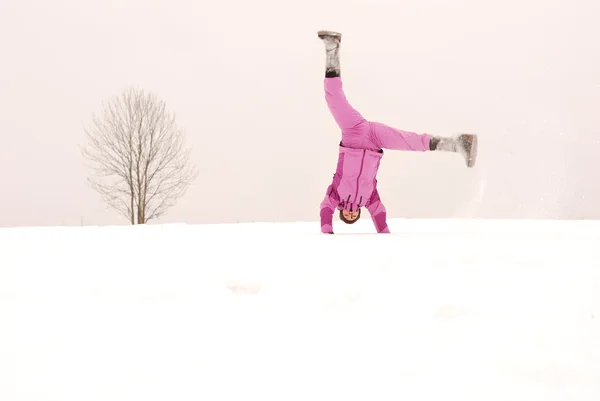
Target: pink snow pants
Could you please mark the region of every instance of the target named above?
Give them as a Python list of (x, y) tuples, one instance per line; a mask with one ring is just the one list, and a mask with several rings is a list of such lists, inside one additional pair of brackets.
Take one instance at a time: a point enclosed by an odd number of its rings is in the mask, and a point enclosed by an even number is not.
[(393, 128), (378, 122), (368, 121), (356, 110), (350, 105), (345, 95), (340, 77), (325, 78), (324, 85), (326, 101), (329, 109), (342, 132), (342, 144), (348, 147), (378, 150), (383, 149), (414, 151), (429, 151), (429, 143), (432, 136), (428, 134), (418, 134)]

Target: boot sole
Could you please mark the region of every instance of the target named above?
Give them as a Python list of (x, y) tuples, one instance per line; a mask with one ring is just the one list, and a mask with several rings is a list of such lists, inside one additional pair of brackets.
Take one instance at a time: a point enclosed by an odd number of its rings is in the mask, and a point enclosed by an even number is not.
[(324, 30), (320, 30), (322, 31), (318, 31), (318, 37), (322, 39), (325, 37), (334, 37), (341, 41), (342, 34), (337, 32)]
[(472, 168), (475, 164), (477, 158), (478, 150), (478, 139), (477, 135), (473, 135), (473, 140), (472, 140), (470, 152), (468, 161), (467, 162), (467, 167)]

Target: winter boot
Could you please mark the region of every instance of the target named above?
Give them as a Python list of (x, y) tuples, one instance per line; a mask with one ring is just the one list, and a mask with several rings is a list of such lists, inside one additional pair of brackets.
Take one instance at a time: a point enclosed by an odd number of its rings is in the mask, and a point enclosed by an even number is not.
[(475, 164), (477, 156), (478, 144), (478, 139), (477, 135), (471, 134), (463, 134), (458, 136), (458, 143), (459, 153), (461, 153), (465, 159), (468, 168), (472, 168)]
[(462, 134), (454, 137), (433, 137), (430, 142), (430, 150), (435, 151), (444, 151), (455, 152), (463, 156), (465, 159), (467, 167), (471, 168), (475, 165), (478, 146), (477, 135), (467, 134)]
[(325, 43), (326, 55), (326, 67), (325, 76), (328, 78), (332, 78), (339, 77), (341, 74), (340, 68), (339, 51), (341, 40), (342, 35), (340, 33), (329, 31), (318, 31), (318, 37)]

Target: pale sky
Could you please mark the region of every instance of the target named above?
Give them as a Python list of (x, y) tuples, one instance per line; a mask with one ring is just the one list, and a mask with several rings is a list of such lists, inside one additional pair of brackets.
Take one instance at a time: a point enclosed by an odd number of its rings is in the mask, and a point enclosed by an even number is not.
[(335, 170), (340, 133), (325, 104), (323, 93), (324, 46), (315, 33), (321, 29), (342, 31), (341, 66), (347, 98), (368, 119), (413, 132), (448, 135), (465, 131), (480, 135), (478, 165), (468, 170), (458, 155), (386, 151), (379, 175), (379, 191), (391, 218), (600, 218), (600, 53), (598, 49), (600, 6), (597, 0), (512, 0), (502, 1), (460, 0), (250, 1), (127, 0), (98, 2), (75, 0), (1, 0), (0, 5), (0, 226), (129, 224), (115, 211), (108, 208), (85, 181), (89, 173), (78, 148), (84, 141), (84, 127), (105, 101), (132, 85), (148, 90), (165, 100), (185, 132), (200, 174), (185, 196), (157, 223), (219, 223), (261, 221), (319, 221), (319, 205)]

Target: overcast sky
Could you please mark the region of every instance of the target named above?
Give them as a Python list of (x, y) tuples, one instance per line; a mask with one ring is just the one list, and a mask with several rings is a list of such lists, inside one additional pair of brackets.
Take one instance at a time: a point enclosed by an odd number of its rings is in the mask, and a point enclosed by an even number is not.
[(242, 221), (318, 221), (320, 204), (334, 171), (340, 134), (328, 111), (323, 98), (324, 46), (315, 34), (318, 29), (338, 30), (344, 34), (341, 60), (346, 96), (366, 118), (410, 131), (444, 135), (473, 131), (481, 137), (477, 168), (468, 170), (458, 156), (436, 153), (387, 152), (380, 168), (379, 187), (390, 217), (571, 218), (600, 218), (600, 52), (598, 48), (600, 7), (597, 0), (511, 0), (501, 1), (461, 0), (398, 0), (212, 1), (157, 0), (83, 1), (1, 0), (0, 5), (0, 226), (128, 224), (118, 213), (108, 208), (86, 183), (87, 171), (79, 151), (84, 139), (84, 127), (107, 100), (132, 84), (162, 97), (185, 131), (200, 174), (185, 196), (158, 222), (215, 223)]

